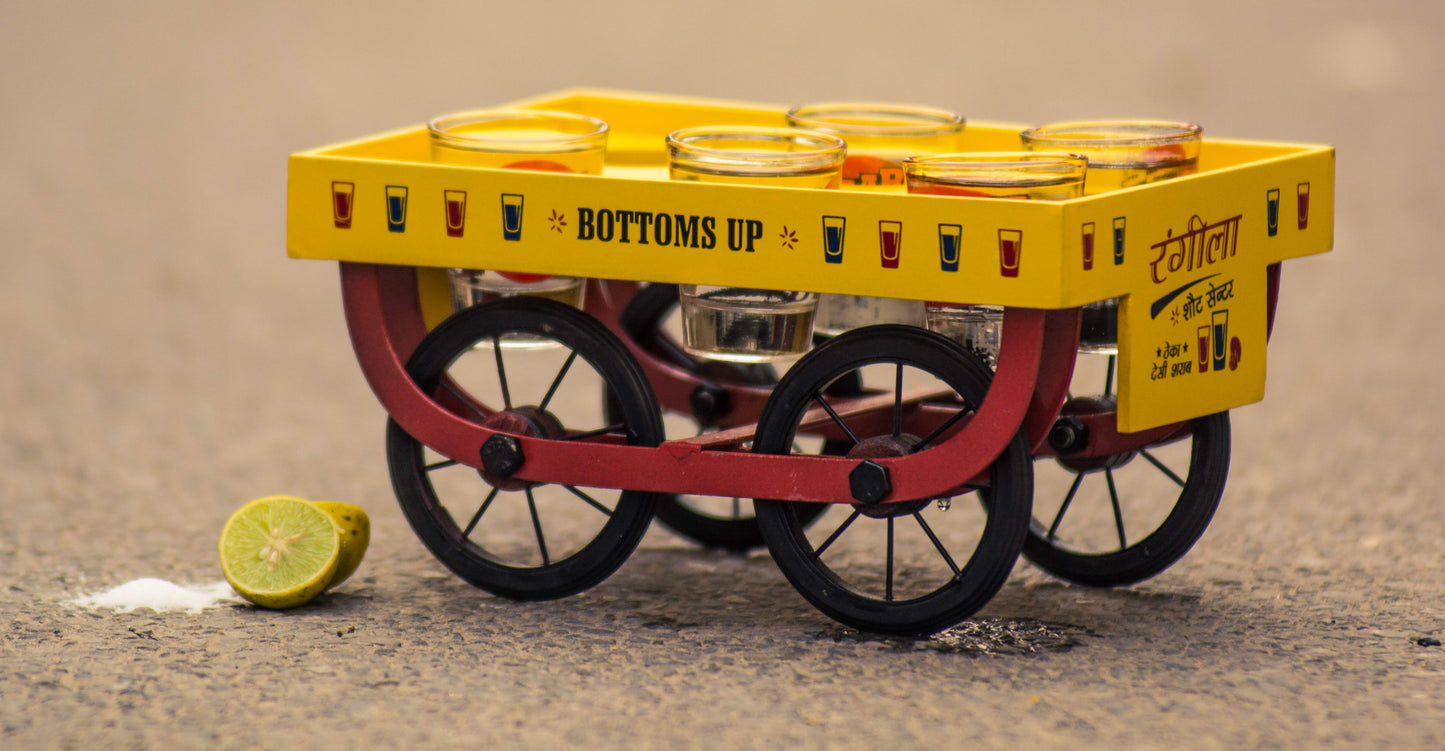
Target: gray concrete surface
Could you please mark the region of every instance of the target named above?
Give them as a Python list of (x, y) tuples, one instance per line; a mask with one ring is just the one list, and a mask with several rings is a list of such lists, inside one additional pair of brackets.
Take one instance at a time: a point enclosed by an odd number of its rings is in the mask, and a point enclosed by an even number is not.
[[(1435, 223), (1442, 214), (1445, 12), (1437, 4), (1326, 2), (915, 4), (734, 2), (722, 5), (607, 3), (0, 4), (0, 553), (0, 745), (7, 748), (316, 747), (939, 748), (1439, 748), (1445, 740), (1445, 650), (1416, 640), (1445, 637), (1445, 517), (1440, 510), (1442, 256)], [(287, 260), (283, 246), (286, 154), (430, 117), (576, 84), (779, 102), (847, 98), (932, 102), (983, 119), (1034, 121), (1113, 115), (1185, 117), (1222, 136), (1331, 143), (1338, 148), (1336, 252), (1288, 264), (1265, 401), (1234, 412), (1234, 472), (1216, 521), (1188, 558), (1150, 583), (1114, 592), (1064, 586), (1022, 563), (998, 598), (965, 627), (933, 641), (869, 640), (842, 631), (800, 600), (764, 554), (741, 559), (696, 550), (655, 529), (619, 574), (585, 595), (546, 604), (514, 604), (471, 589), (430, 559), (395, 508), (381, 450), (383, 413), (359, 376), (343, 329), (334, 265)], [(213, 545), (224, 518), (245, 499), (276, 492), (349, 500), (372, 511), (375, 541), (358, 578), (311, 606), (284, 614), (230, 607), (193, 615), (69, 610), (60, 600), (149, 575), (192, 584), (220, 578)]]

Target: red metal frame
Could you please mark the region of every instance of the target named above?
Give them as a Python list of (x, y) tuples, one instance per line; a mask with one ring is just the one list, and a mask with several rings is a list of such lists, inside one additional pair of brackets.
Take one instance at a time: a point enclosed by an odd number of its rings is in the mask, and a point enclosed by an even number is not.
[[(613, 436), (567, 442), (519, 436), (526, 460), (514, 479), (599, 487), (818, 502), (852, 502), (847, 475), (860, 461), (838, 457), (761, 455), (742, 451), (740, 445), (752, 437), (756, 420), (770, 392), (768, 387), (726, 384), (732, 406), (728, 422), (734, 429), (650, 447), (626, 446)], [(884, 502), (946, 495), (964, 481), (980, 476), (1022, 425), (1036, 456), (1053, 455), (1046, 438), (1064, 403), (1075, 360), (1080, 318), (1078, 309), (1050, 311), (1014, 308), (1006, 310), (1002, 352), (992, 385), (979, 411), (930, 451), (902, 457), (873, 459), (887, 468), (893, 489)], [(340, 263), (344, 310), (354, 350), (367, 381), (389, 415), (413, 437), (447, 457), (472, 467), (480, 466), (480, 447), (495, 431), (464, 419), (420, 390), (405, 372), (405, 362), (425, 335), (414, 267)], [(632, 282), (591, 281), (587, 310), (615, 331), (632, 350), (664, 407), (687, 412), (690, 393), (706, 379), (649, 353), (622, 332), (616, 319), (638, 287)], [(1187, 423), (1130, 434), (1119, 434), (1114, 412), (1079, 415), (1089, 430), (1089, 445), (1077, 456), (1105, 456), (1187, 436)], [(838, 413), (856, 418), (885, 411), (865, 397), (835, 403)], [(1279, 279), (1277, 264), (1269, 269), (1269, 323), (1272, 329)], [(930, 409), (919, 394), (908, 400), (910, 409), (928, 419)]]
[[(674, 440), (657, 447), (626, 446), (604, 439), (565, 442), (519, 437), (526, 460), (515, 478), (576, 485), (717, 495), (850, 503), (848, 474), (858, 461), (831, 457), (770, 456), (731, 450), (704, 450), (703, 444)], [(406, 374), (404, 361), (424, 336), (414, 269), (407, 267), (341, 263), (343, 302), (353, 345), (365, 377), (389, 415), (412, 436), (443, 455), (470, 466), (479, 466), (479, 448), (494, 431), (460, 418), (422, 392)], [(930, 451), (876, 461), (888, 468), (894, 490), (886, 500), (927, 497), (942, 494), (986, 469), (1022, 423), (1038, 375), (1046, 315), (1043, 310), (1011, 310), (1004, 327), (1009, 344), (1001, 355), (998, 375), (984, 403), (965, 427)], [(846, 401), (836, 407), (845, 414), (855, 410)]]

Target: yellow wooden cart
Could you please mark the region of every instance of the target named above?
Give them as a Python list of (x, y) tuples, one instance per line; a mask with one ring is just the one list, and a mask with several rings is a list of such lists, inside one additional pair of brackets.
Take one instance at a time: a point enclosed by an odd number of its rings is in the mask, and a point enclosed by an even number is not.
[[(591, 587), (626, 560), (658, 508), (671, 514), (669, 525), (706, 544), (742, 549), (763, 542), (800, 592), (830, 616), (863, 629), (914, 634), (943, 628), (979, 609), (1002, 585), (1020, 552), (1060, 577), (1085, 584), (1117, 586), (1155, 575), (1183, 555), (1209, 524), (1230, 463), (1227, 410), (1261, 399), (1281, 260), (1331, 249), (1334, 151), (1328, 146), (1204, 139), (1196, 174), (1059, 203), (669, 182), (663, 145), (667, 132), (692, 125), (785, 125), (785, 107), (599, 90), (570, 90), (506, 105), (587, 114), (610, 124), (606, 169), (600, 177), (432, 164), (424, 125), (294, 154), (288, 169), (288, 252), (295, 258), (340, 261), (347, 321), (362, 370), (389, 415), (388, 453), (395, 489), (413, 528), (440, 560), (476, 586), (513, 598), (558, 597)], [(919, 328), (884, 326), (852, 330), (817, 347), (778, 378), (766, 370), (694, 360), (673, 343), (664, 322), (681, 282), (1006, 306), (1002, 348), (995, 371), (955, 343)], [(584, 311), (547, 300), (513, 298), (452, 312), (447, 268), (479, 268), (588, 278)], [(1118, 297), (1118, 354), (1099, 393), (1070, 394), (1082, 305)], [(1113, 473), (1138, 457), (1175, 483), (1151, 532), (1130, 537)], [(1085, 475), (1106, 478), (1113, 522), (1103, 547), (1073, 546), (1059, 530)], [(1033, 511), (1033, 463), (1044, 458), (1070, 470), (1075, 481), (1056, 512)], [(756, 519), (697, 518), (678, 504), (683, 495), (757, 499)], [(1017, 151), (1021, 125), (970, 121), (964, 151)], [(574, 382), (595, 390), (594, 408), (568, 415), (559, 396)], [(708, 431), (668, 439), (662, 415), (683, 415)], [(1163, 466), (1151, 449), (1185, 445), (1184, 468)], [(830, 503), (849, 507), (843, 524), (808, 526)], [(500, 344), (521, 337), (560, 344), (527, 352)], [(880, 369), (898, 376), (880, 386), (855, 374)], [(549, 359), (549, 371), (521, 370), (522, 357)], [(884, 229), (902, 235), (896, 254), (884, 253)], [(447, 490), (449, 472), (474, 485)]]

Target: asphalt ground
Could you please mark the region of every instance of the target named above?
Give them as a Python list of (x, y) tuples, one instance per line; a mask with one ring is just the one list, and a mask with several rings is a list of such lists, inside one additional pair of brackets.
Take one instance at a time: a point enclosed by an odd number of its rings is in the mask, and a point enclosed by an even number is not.
[[(726, 7), (628, 4), (91, 4), (5, 3), (0, 13), (0, 457), (0, 744), (8, 748), (283, 747), (705, 747), (1441, 748), (1445, 721), (1445, 639), (1445, 528), (1441, 512), (1442, 257), (1434, 224), (1442, 208), (1445, 11), (1429, 4), (1333, 2), (977, 5), (735, 2)], [(433, 115), (582, 84), (781, 103), (848, 98), (936, 103), (981, 119), (1035, 122), (1110, 115), (1175, 117), (1205, 124), (1208, 135), (1332, 144), (1338, 150), (1334, 253), (1287, 263), (1264, 402), (1233, 411), (1233, 465), (1223, 504), (1203, 539), (1177, 566), (1140, 586), (1100, 591), (1062, 584), (1022, 562), (997, 598), (968, 623), (930, 640), (879, 639), (841, 629), (799, 598), (764, 552), (746, 558), (699, 550), (655, 527), (620, 572), (584, 595), (546, 603), (516, 604), (473, 589), (435, 563), (406, 525), (392, 496), (381, 445), (384, 414), (360, 377), (344, 330), (334, 264), (288, 260), (284, 240), (286, 154), (423, 120)], [(280, 492), (357, 502), (373, 514), (373, 546), (355, 579), (305, 608), (279, 613), (229, 606), (194, 614), (79, 610), (62, 601), (147, 576), (196, 585), (220, 579), (214, 542), (225, 517), (248, 498)]]

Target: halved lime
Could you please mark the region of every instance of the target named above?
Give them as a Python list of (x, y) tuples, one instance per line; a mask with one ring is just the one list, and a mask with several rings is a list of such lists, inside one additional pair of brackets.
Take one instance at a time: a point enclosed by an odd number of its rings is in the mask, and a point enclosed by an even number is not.
[(291, 608), (307, 602), (321, 592), (332, 582), (341, 558), (341, 530), (326, 511), (303, 499), (287, 496), (271, 496), (250, 501), (230, 517), (222, 531), (219, 547), (220, 558), (225, 577), (240, 595), (259, 606), (274, 609)]
[(360, 507), (346, 503), (330, 501), (313, 501), (312, 503), (330, 515), (341, 531), (341, 548), (340, 559), (332, 581), (325, 587), (329, 590), (349, 578), (359, 567), (369, 544), (370, 525), (367, 513)]

